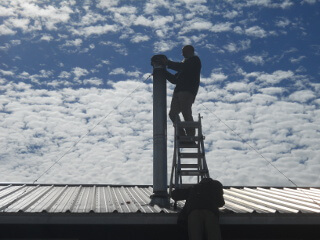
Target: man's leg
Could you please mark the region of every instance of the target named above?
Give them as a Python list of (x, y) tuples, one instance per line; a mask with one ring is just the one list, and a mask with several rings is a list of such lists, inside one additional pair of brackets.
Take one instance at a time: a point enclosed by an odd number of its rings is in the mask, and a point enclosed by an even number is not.
[[(185, 121), (193, 121), (192, 110), (192, 105), (194, 101), (194, 95), (188, 92), (178, 92), (178, 97), (180, 104), (181, 111)], [(193, 128), (188, 128), (187, 127), (186, 132), (188, 136), (195, 136), (195, 129)]]
[(221, 235), (219, 223), (219, 218), (212, 212), (208, 210), (204, 210), (205, 218), (205, 231), (207, 239), (208, 240), (222, 240)]
[(195, 210), (191, 212), (188, 217), (188, 230), (189, 240), (201, 240), (203, 239), (204, 231), (204, 218), (203, 214), (201, 210)]
[[(169, 114), (169, 116), (174, 125), (176, 121), (180, 121), (179, 113), (181, 112), (181, 106), (178, 94), (177, 93), (173, 93)], [(184, 136), (186, 135), (184, 129), (180, 128), (182, 129), (179, 129), (179, 134), (180, 136)]]

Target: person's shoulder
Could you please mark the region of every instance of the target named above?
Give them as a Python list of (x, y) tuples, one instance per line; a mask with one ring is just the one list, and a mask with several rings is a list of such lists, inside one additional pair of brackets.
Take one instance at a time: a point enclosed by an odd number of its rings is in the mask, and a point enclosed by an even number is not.
[(201, 65), (201, 61), (199, 57), (196, 55), (191, 58), (193, 62), (199, 65)]
[(187, 60), (196, 61), (200, 61), (200, 60), (199, 56), (195, 55), (191, 57)]

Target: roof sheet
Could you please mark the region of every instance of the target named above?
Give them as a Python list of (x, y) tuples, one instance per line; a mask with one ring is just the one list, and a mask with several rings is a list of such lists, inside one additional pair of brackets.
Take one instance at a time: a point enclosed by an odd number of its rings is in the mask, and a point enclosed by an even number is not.
[[(174, 214), (184, 206), (184, 201), (178, 201), (178, 210), (171, 208), (161, 208), (156, 205), (154, 206), (149, 205), (153, 191), (152, 186), (123, 186), (101, 185), (55, 185), (41, 184), (37, 185), (33, 184), (0, 184), (0, 215), (11, 216), (10, 214), (19, 213), (30, 214), (34, 213), (51, 214), (58, 213), (63, 214), (98, 213), (102, 214), (117, 213), (132, 214), (151, 214), (164, 213), (168, 216)], [(220, 209), (221, 215), (236, 215), (257, 216), (254, 214), (261, 214), (258, 216), (273, 216), (277, 213), (284, 215), (311, 214), (319, 216), (320, 210), (320, 188), (288, 188), (258, 187), (224, 187), (225, 206)], [(173, 201), (171, 198), (171, 204), (173, 205)]]

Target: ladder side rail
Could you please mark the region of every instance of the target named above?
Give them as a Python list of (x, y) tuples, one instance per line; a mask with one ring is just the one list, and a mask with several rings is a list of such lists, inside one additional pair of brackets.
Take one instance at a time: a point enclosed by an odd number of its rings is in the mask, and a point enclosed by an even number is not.
[(179, 122), (181, 122), (177, 120), (175, 124), (175, 134), (174, 138), (175, 144), (175, 160), (176, 164), (175, 177), (175, 189), (179, 188), (178, 187), (179, 177), (180, 166), (179, 161), (179, 144), (178, 140), (179, 126)]
[(202, 133), (202, 128), (201, 117), (199, 113), (199, 118), (200, 126), (199, 131), (201, 134), (201, 136), (199, 136), (201, 139), (200, 144), (201, 142), (201, 149), (203, 157), (203, 167), (205, 171), (206, 169), (207, 173), (205, 175), (207, 176), (205, 177), (210, 177), (209, 171), (206, 161), (205, 153), (204, 142), (204, 137)]
[[(169, 192), (169, 196), (171, 196), (173, 185), (173, 183), (174, 185), (173, 180), (176, 174), (176, 168), (175, 153), (176, 149), (174, 147), (174, 151), (172, 163), (171, 174), (170, 181)], [(174, 144), (175, 146), (175, 143)]]

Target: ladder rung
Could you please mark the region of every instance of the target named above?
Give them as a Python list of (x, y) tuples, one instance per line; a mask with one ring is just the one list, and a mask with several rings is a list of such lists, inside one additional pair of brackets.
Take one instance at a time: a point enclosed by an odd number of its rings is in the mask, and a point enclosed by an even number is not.
[(202, 153), (180, 153), (179, 156), (180, 154), (180, 158), (200, 158), (204, 156), (204, 154)]
[(180, 143), (179, 146), (179, 148), (198, 148), (198, 144), (194, 143)]
[(182, 184), (181, 183), (180, 188), (184, 189), (189, 188), (195, 185), (196, 185), (196, 183), (194, 184)]
[(198, 122), (187, 121), (183, 122), (179, 122), (177, 123), (177, 127), (178, 127), (187, 128), (185, 127), (194, 128), (198, 128), (200, 127), (200, 123)]
[(178, 139), (179, 142), (191, 142), (198, 141), (203, 138), (200, 138), (202, 137), (197, 136), (179, 136)]
[(180, 175), (185, 176), (200, 176), (207, 173), (209, 172), (206, 170), (180, 170)]
[(197, 164), (180, 164), (180, 168), (197, 168), (200, 166)]

